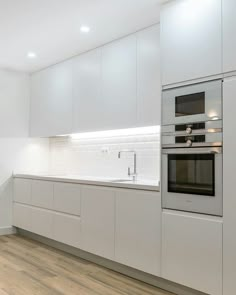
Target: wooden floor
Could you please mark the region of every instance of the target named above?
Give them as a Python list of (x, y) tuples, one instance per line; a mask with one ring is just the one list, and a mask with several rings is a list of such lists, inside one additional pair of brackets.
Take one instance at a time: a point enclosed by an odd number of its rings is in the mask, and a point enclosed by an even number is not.
[(151, 295), (171, 295), (171, 293), (166, 292), (133, 279), (127, 277), (94, 264), (31, 240), (17, 235), (0, 236), (0, 295), (57, 295), (61, 294), (72, 295), (140, 295), (144, 294)]

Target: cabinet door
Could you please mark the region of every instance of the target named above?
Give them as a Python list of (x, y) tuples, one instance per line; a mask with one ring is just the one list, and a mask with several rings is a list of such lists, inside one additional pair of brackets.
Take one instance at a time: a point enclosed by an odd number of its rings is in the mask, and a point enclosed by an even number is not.
[(236, 76), (225, 80), (223, 84), (223, 123), (224, 127), (223, 140), (224, 144), (223, 163), (223, 214), (224, 218), (223, 231), (223, 246), (224, 268), (223, 266), (224, 273), (223, 282), (224, 290), (223, 295), (230, 295), (235, 293), (236, 267), (236, 240), (235, 231), (236, 217), (235, 210), (236, 206), (235, 187), (235, 174), (236, 160), (235, 156), (236, 146), (236, 139), (234, 135), (234, 131), (236, 126), (235, 118), (236, 100)]
[(110, 43), (102, 48), (102, 100), (101, 104), (102, 108), (102, 115), (100, 119), (104, 129), (111, 129), (132, 127), (136, 125), (137, 117), (136, 73), (136, 36), (132, 35), (123, 39)]
[(226, 72), (232, 71), (236, 71), (236, 60), (235, 56), (236, 48), (236, 17), (235, 19), (236, 11), (236, 1), (234, 0), (223, 0), (223, 71)]
[(170, 213), (164, 212), (162, 222), (163, 226), (162, 231), (162, 277), (166, 279), (212, 295), (222, 295), (222, 220), (218, 218), (196, 215), (198, 214)]
[(160, 69), (160, 25), (156, 25), (137, 33), (137, 96), (138, 118), (137, 124), (140, 126), (147, 126), (160, 125), (161, 103), (161, 92)]
[(46, 209), (34, 208), (32, 206), (32, 229), (31, 227), (32, 232), (45, 237), (52, 239), (53, 237), (53, 213), (52, 211), (44, 210)]
[(162, 70), (162, 84), (165, 85), (213, 75), (218, 74), (222, 72), (222, 36), (221, 15), (222, 11), (221, 6), (221, 0), (179, 0), (172, 1), (164, 5), (161, 14), (161, 48)]
[(95, 187), (83, 187), (81, 191), (82, 200), (81, 213), (81, 227), (82, 249), (89, 252), (110, 259), (114, 260), (114, 235), (115, 203), (115, 194), (112, 190), (103, 188)]
[(45, 181), (33, 180), (32, 183), (32, 205), (35, 206), (48, 209), (53, 209), (53, 183), (49, 181)]
[(16, 203), (13, 203), (13, 225), (19, 228), (26, 230), (31, 231), (31, 211), (31, 207)]
[(31, 180), (27, 179), (19, 179), (15, 178), (14, 181), (14, 201), (21, 203), (28, 204), (30, 205), (31, 203)]
[(76, 184), (62, 183), (54, 183), (54, 207), (53, 205), (54, 210), (67, 213), (76, 215), (80, 215), (80, 185)]
[(73, 132), (92, 131), (103, 129), (107, 126), (103, 126), (102, 115), (102, 110), (103, 108), (101, 99), (102, 93), (102, 75), (101, 71), (102, 51), (100, 47), (87, 53), (81, 55), (73, 59), (73, 105), (74, 109), (73, 118)]
[(80, 244), (80, 218), (76, 216), (71, 216), (66, 214), (58, 213), (54, 213), (53, 216), (53, 238), (58, 241), (71, 246), (79, 248)]
[(52, 136), (71, 133), (72, 123), (72, 62), (70, 60), (45, 69), (32, 75), (31, 80), (31, 136)]
[(160, 193), (156, 192), (145, 192), (120, 190), (116, 192), (116, 209), (115, 248), (115, 260), (118, 262), (143, 271), (155, 275), (160, 276), (161, 240), (161, 200)]

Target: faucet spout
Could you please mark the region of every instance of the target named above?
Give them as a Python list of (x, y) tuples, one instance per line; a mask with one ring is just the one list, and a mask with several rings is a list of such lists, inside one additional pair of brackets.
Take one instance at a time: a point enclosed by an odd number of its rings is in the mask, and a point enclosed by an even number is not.
[(119, 151), (118, 154), (118, 158), (121, 158), (121, 154), (124, 153), (133, 153), (133, 164), (134, 168), (133, 169), (133, 173), (131, 173), (130, 168), (129, 166), (128, 169), (128, 175), (129, 177), (132, 176), (134, 181), (135, 179), (136, 181), (137, 173), (137, 158), (136, 151), (132, 150), (121, 150), (123, 151)]

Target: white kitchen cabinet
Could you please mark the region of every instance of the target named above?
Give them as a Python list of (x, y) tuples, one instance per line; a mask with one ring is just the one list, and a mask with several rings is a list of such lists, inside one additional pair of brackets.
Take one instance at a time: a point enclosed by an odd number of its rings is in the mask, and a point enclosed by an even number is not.
[(49, 209), (53, 209), (53, 182), (48, 181), (34, 180), (32, 182), (32, 205), (38, 207)]
[(29, 206), (17, 203), (14, 203), (13, 206), (13, 225), (19, 228), (21, 228), (25, 230), (31, 231), (32, 217), (31, 207)]
[(222, 19), (221, 15), (222, 13), (221, 0), (178, 0), (165, 3), (161, 12), (161, 49), (162, 71), (162, 84), (166, 85), (218, 74), (222, 72)]
[(70, 214), (76, 215), (80, 215), (80, 200), (81, 202), (80, 193), (80, 185), (78, 184), (62, 183), (56, 182), (58, 183), (54, 183), (54, 195), (53, 208), (54, 210)]
[(57, 64), (39, 72), (32, 74), (31, 79), (31, 106), (30, 133), (33, 138), (37, 136), (44, 137), (71, 133), (72, 127), (72, 61), (70, 60), (65, 62)]
[[(202, 215), (187, 213), (164, 212), (162, 217), (162, 277), (166, 279), (212, 295), (222, 295), (222, 218), (210, 217)], [(228, 295), (229, 293), (224, 294)]]
[(80, 246), (80, 218), (76, 216), (71, 216), (66, 214), (60, 213), (53, 213), (53, 239), (54, 239), (59, 242), (75, 247), (79, 248)]
[(20, 203), (22, 203), (30, 205), (31, 203), (31, 180), (27, 179), (14, 179), (14, 201)]
[(236, 60), (235, 56), (236, 48), (236, 17), (235, 19), (236, 11), (236, 1), (234, 0), (223, 0), (223, 54), (223, 71), (225, 72), (236, 71)]
[[(102, 48), (97, 48), (97, 49), (90, 51), (79, 56), (73, 59), (73, 133), (79, 132), (92, 131), (103, 129), (107, 129), (102, 120), (102, 112), (104, 107), (106, 110), (106, 106), (102, 104), (102, 74), (101, 70), (102, 56)], [(112, 97), (109, 99), (113, 99)]]
[(149, 192), (130, 190), (116, 190), (116, 210), (115, 217), (116, 215), (115, 242), (115, 261), (151, 274), (158, 276), (160, 276), (161, 258), (161, 197), (159, 192)]
[(137, 118), (137, 86), (136, 75), (137, 67), (136, 36), (132, 35), (106, 45), (102, 49), (102, 98), (100, 108), (102, 111), (99, 124), (102, 124), (106, 130), (112, 129), (132, 127), (136, 126)]
[(94, 187), (88, 187), (84, 186), (81, 190), (81, 195), (82, 199), (81, 206), (81, 245), (82, 249), (88, 252), (110, 259), (114, 260), (114, 238), (115, 216), (115, 195), (114, 190), (106, 188)]
[(53, 215), (54, 213), (51, 211), (39, 208), (32, 207), (31, 209), (32, 215), (32, 225), (31, 230), (32, 232), (45, 237), (53, 239)]
[(137, 125), (142, 126), (147, 126), (160, 125), (161, 109), (161, 90), (160, 67), (160, 28), (159, 24), (136, 33), (137, 35)]
[(223, 256), (224, 260), (223, 272), (224, 274), (223, 279), (224, 295), (228, 295), (235, 294), (236, 266), (236, 238), (235, 233), (236, 217), (235, 210), (236, 206), (235, 187), (235, 175), (236, 159), (235, 155), (236, 147), (236, 139), (234, 135), (234, 131), (236, 126), (235, 120), (236, 98), (236, 77), (225, 79), (223, 86), (223, 123), (224, 127), (223, 140), (224, 144), (223, 163), (223, 214), (224, 218), (223, 231)]

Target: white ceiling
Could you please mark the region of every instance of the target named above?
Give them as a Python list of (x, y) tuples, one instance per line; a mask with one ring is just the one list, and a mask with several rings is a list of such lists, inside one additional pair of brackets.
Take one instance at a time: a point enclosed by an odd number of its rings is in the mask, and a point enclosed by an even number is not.
[[(0, 67), (14, 70), (32, 72), (40, 69), (101, 45), (118, 38), (153, 24), (159, 22), (159, 16), (160, 4), (164, 0), (0, 0)], [(80, 25), (87, 25), (91, 27), (91, 32), (83, 35), (80, 31)], [(30, 50), (37, 54), (37, 58), (31, 60), (27, 58), (27, 54)]]

